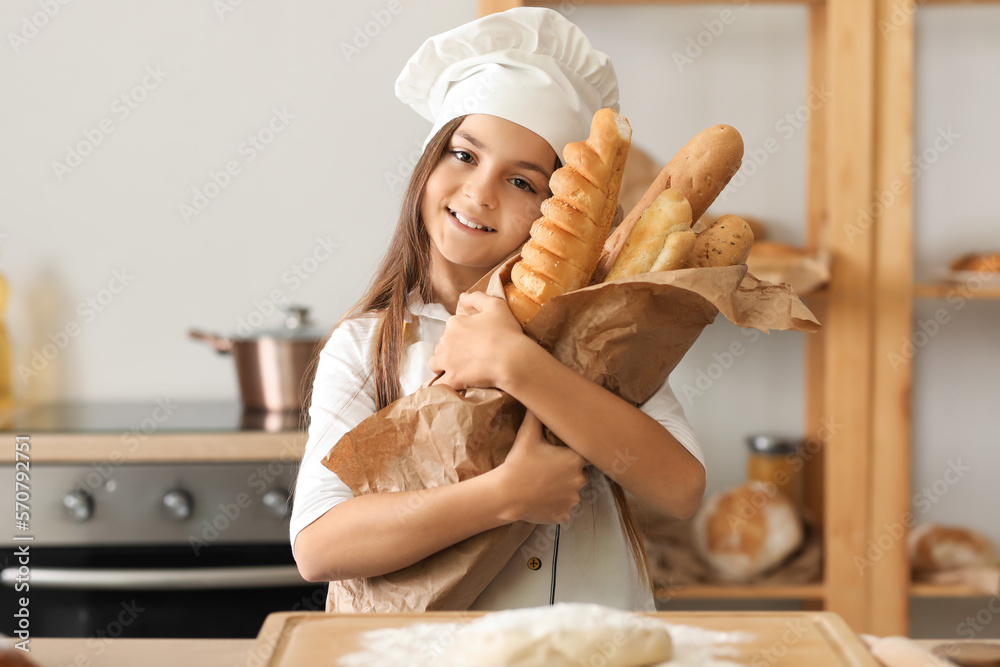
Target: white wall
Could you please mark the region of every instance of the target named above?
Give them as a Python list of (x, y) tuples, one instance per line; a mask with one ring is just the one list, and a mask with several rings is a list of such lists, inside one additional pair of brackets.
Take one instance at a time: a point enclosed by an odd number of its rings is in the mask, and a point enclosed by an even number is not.
[[(476, 17), (474, 3), (402, 0), (341, 3), (243, 3), (223, 13), (224, 2), (129, 3), (118, 0), (60, 5), (58, 14), (45, 19), (40, 1), (10, 0), (0, 10), (0, 25), (6, 37), (0, 70), (0, 269), (13, 289), (7, 319), (15, 349), (17, 394), (38, 400), (235, 400), (237, 393), (232, 363), (186, 337), (191, 326), (224, 333), (271, 310), (273, 298), (309, 305), (322, 324), (333, 323), (359, 294), (392, 229), (400, 195), (394, 176), (411, 164), (428, 127), (424, 121), (394, 98), (392, 84), (406, 59), (425, 37)], [(743, 173), (712, 210), (758, 216), (778, 241), (804, 242), (805, 131), (789, 120), (828, 92), (805, 89), (806, 11), (801, 6), (724, 4), (694, 7), (594, 8), (567, 2), (559, 6), (615, 61), (621, 81), (623, 113), (632, 121), (635, 142), (663, 163), (694, 134), (713, 123), (731, 123), (744, 135), (748, 155)], [(919, 8), (916, 153), (932, 148), (941, 129), (960, 136), (921, 171), (916, 191), (917, 272), (928, 280), (957, 253), (989, 246), (1000, 251), (994, 193), (1000, 170), (995, 158), (1000, 100), (1000, 7)], [(1000, 528), (987, 511), (998, 499), (990, 474), (997, 469), (997, 338), (1000, 310), (995, 302), (972, 302), (960, 310), (943, 301), (918, 303), (918, 320), (947, 307), (950, 321), (917, 352), (914, 395), (915, 491), (935, 481), (955, 456), (973, 468), (920, 518), (953, 521), (984, 530), (1000, 543)], [(706, 331), (671, 379), (706, 450), (712, 492), (743, 480), (743, 436), (757, 431), (802, 431), (802, 335), (778, 332), (758, 338), (720, 320)], [(917, 628), (944, 637), (984, 601), (960, 601), (942, 617), (917, 609)], [(229, 164), (237, 171), (200, 212), (186, 220), (180, 211)], [(97, 144), (70, 171), (56, 167), (80, 142)], [(738, 340), (747, 351), (730, 364), (716, 355)], [(709, 372), (718, 376), (700, 396), (685, 390)], [(343, 51), (367, 28), (376, 34), (350, 55)], [(251, 134), (272, 141), (257, 152), (246, 143)], [(762, 160), (760, 148), (771, 137), (779, 149)], [(978, 636), (1000, 633), (995, 622)]]
[[(474, 6), (445, 12), (446, 3), (405, 3), (397, 16), (386, 11), (387, 3), (245, 3), (219, 17), (216, 2), (69, 3), (25, 44), (5, 45), (0, 87), (3, 92), (3, 229), (2, 266), (14, 292), (9, 316), (17, 363), (42, 370), (14, 382), (23, 397), (103, 400), (169, 396), (181, 399), (236, 398), (232, 363), (186, 337), (190, 326), (230, 333), (241, 320), (272, 309), (272, 297), (311, 305), (319, 322), (332, 323), (356, 298), (392, 227), (399, 194), (385, 181), (422, 141), (425, 122), (394, 98), (392, 83), (406, 59), (425, 37), (476, 16)], [(66, 151), (98, 133), (102, 118), (114, 128), (72, 172), (57, 174), (53, 162), (66, 163)], [(349, 63), (340, 48), (372, 19), (373, 10), (392, 18)], [(6, 31), (20, 32), (23, 19), (41, 11), (35, 1), (5, 3), (0, 23)], [(204, 210), (185, 221), (180, 205), (194, 206), (194, 189), (206, 190), (215, 195)], [(85, 302), (103, 297), (116, 270), (127, 273), (127, 285), (116, 294), (106, 291), (100, 313)], [(240, 171), (216, 194), (210, 174), (223, 172), (230, 161)], [(69, 344), (55, 355), (50, 345), (69, 327)], [(271, 142), (258, 151), (246, 139), (257, 134)], [(134, 92), (141, 100), (130, 110), (119, 98)], [(340, 246), (327, 254), (317, 239)], [(302, 282), (293, 271), (313, 269)], [(161, 71), (159, 83), (145, 72)]]

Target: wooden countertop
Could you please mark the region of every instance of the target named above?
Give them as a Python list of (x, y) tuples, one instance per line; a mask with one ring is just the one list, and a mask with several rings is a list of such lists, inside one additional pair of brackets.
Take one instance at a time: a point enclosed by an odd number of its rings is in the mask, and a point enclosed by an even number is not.
[[(115, 464), (177, 462), (226, 462), (280, 460), (301, 460), (307, 434), (298, 431), (264, 432), (207, 432), (149, 434), (141, 441), (122, 442), (119, 434), (81, 433), (44, 433), (30, 434), (30, 461), (35, 464), (88, 463), (96, 461), (108, 461)], [(12, 441), (8, 446), (0, 447), (0, 463), (11, 463), (16, 459), (12, 434), (3, 434)]]
[(248, 412), (239, 403), (206, 401), (180, 404), (168, 399), (146, 402), (21, 402), (11, 407), (0, 408), (0, 439), (8, 443), (0, 448), (0, 464), (26, 459), (17, 456), (15, 442), (26, 436), (29, 442), (28, 461), (39, 464), (110, 462), (114, 465), (173, 462), (193, 462), (288, 461), (301, 459), (306, 439), (300, 414)]
[(255, 639), (109, 639), (37, 638), (30, 641), (31, 651), (27, 656), (41, 667), (206, 667), (260, 666), (263, 660), (253, 659)]
[[(31, 640), (31, 652), (27, 655), (41, 667), (174, 667), (259, 667), (266, 664), (268, 656), (257, 655), (256, 639), (108, 639), (104, 640), (64, 638), (37, 638)], [(917, 644), (929, 649), (948, 640), (916, 640)]]

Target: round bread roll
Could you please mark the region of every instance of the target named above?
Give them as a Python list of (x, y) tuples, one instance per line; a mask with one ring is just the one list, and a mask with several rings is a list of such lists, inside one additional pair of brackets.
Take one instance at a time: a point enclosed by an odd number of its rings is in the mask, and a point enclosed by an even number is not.
[(697, 552), (721, 579), (734, 582), (746, 582), (778, 565), (801, 546), (804, 538), (801, 516), (792, 503), (772, 484), (752, 480), (728, 491), (711, 496), (698, 511), (693, 520), (694, 546)]
[(721, 217), (705, 230), (699, 233), (687, 259), (687, 266), (693, 268), (731, 266), (745, 263), (750, 253), (754, 240), (753, 234), (748, 224), (737, 216), (728, 214)]
[(1000, 251), (995, 253), (979, 254), (968, 254), (954, 261), (950, 268), (956, 271), (964, 271), (987, 272), (989, 273), (1000, 272)]
[[(765, 224), (760, 221), (756, 218), (740, 215), (739, 217), (746, 222), (752, 232), (755, 244), (764, 239), (767, 233)], [(711, 212), (707, 212), (692, 224), (692, 228), (697, 234), (710, 227), (718, 220), (718, 216), (713, 215)]]
[(952, 570), (969, 567), (993, 567), (1000, 564), (997, 551), (987, 536), (963, 527), (926, 523), (916, 527), (909, 533), (908, 548), (911, 565), (916, 573), (928, 573)]

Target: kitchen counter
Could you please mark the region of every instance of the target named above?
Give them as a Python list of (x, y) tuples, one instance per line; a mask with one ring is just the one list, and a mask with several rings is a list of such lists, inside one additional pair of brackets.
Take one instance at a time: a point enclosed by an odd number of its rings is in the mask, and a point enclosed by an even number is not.
[(26, 436), (30, 444), (28, 455), (31, 462), (41, 464), (108, 462), (114, 465), (130, 463), (276, 461), (301, 460), (306, 438), (299, 413), (275, 413), (246, 410), (236, 402), (214, 402), (176, 403), (168, 399), (158, 399), (153, 403), (74, 403), (22, 404), (0, 416), (0, 438), (9, 444), (0, 448), (0, 464), (15, 461), (15, 440)]
[[(277, 433), (257, 432), (151, 434), (134, 446), (123, 444), (117, 436), (111, 437), (105, 434), (77, 433), (44, 433), (30, 434), (30, 461), (34, 464), (88, 463), (104, 460), (115, 465), (132, 463), (193, 462), (290, 461), (301, 460), (306, 438), (304, 433), (290, 431)], [(0, 448), (0, 463), (12, 463), (16, 459), (12, 434), (2, 434), (3, 439), (10, 438), (10, 444)]]
[(31, 652), (27, 656), (41, 667), (260, 667), (265, 663), (263, 659), (254, 655), (255, 639), (85, 639), (37, 638), (31, 640)]

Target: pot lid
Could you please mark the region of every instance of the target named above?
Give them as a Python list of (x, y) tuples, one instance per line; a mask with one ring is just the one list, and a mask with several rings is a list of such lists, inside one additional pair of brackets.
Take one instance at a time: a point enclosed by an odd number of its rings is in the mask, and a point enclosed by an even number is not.
[(780, 455), (792, 453), (798, 450), (801, 443), (800, 439), (789, 436), (785, 436), (773, 434), (760, 434), (747, 436), (746, 442), (751, 452), (774, 455)]
[(319, 341), (327, 332), (322, 328), (315, 325), (309, 317), (309, 309), (302, 306), (292, 305), (284, 308), (285, 315), (281, 326), (268, 329), (256, 330), (246, 326), (239, 327), (232, 340), (247, 341), (266, 338), (290, 340)]

